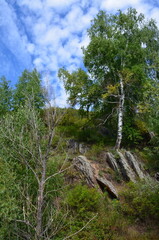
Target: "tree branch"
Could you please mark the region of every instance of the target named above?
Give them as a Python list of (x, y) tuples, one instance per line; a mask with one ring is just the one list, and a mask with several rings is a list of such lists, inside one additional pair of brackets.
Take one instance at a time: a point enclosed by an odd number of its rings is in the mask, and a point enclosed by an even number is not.
[(97, 217), (98, 213), (90, 219), (81, 229), (74, 233), (64, 238), (63, 240), (70, 239), (68, 238), (72, 237), (76, 235), (89, 225), (89, 223), (95, 219)]

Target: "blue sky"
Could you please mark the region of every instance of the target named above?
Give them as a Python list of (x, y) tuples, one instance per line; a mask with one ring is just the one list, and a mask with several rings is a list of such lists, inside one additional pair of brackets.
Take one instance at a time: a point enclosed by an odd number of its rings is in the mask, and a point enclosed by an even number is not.
[(57, 72), (60, 67), (65, 66), (68, 70), (72, 71), (83, 65), (82, 64), (82, 54), (81, 47), (84, 46), (86, 47), (89, 42), (87, 34), (87, 30), (90, 26), (90, 22), (101, 9), (110, 12), (115, 13), (118, 9), (125, 10), (129, 7), (134, 7), (140, 12), (144, 13), (147, 18), (154, 18), (159, 26), (159, 0), (89, 0), (0, 0), (0, 72), (0, 76), (4, 75), (14, 85), (24, 69), (31, 70), (36, 67), (38, 71), (42, 73), (43, 82), (51, 91), (56, 99), (56, 104), (63, 107), (66, 103), (66, 97), (67, 97), (62, 84), (57, 77)]

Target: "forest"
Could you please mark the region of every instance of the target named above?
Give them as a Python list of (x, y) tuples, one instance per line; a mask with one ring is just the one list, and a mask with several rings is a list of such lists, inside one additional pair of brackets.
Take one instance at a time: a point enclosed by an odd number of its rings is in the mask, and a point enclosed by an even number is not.
[(10, 83), (3, 75), (0, 79), (0, 186), (0, 240), (102, 240), (159, 240), (159, 89), (159, 31), (154, 19), (147, 20), (143, 14), (138, 14), (135, 9), (129, 8), (126, 13), (119, 10), (115, 15), (100, 11), (92, 21), (88, 33), (90, 41), (87, 47), (83, 49), (83, 67), (70, 72), (64, 67), (60, 68), (58, 72), (59, 81), (63, 82), (68, 98), (69, 108), (61, 108), (51, 105), (47, 90), (43, 85), (41, 74), (36, 70), (24, 70), (13, 88)]

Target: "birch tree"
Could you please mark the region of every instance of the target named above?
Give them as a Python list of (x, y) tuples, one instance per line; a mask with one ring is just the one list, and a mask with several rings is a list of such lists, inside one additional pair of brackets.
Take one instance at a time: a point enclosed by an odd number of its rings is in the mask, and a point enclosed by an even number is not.
[[(89, 29), (88, 34), (90, 41), (87, 47), (83, 48), (84, 60), (84, 64), (86, 71), (79, 69), (70, 74), (65, 68), (59, 70), (59, 77), (63, 80), (67, 92), (70, 94), (68, 100), (72, 105), (79, 104), (83, 108), (101, 112), (105, 118), (104, 123), (112, 116), (116, 114), (118, 120), (117, 129), (117, 135), (115, 148), (119, 149), (121, 145), (123, 129), (123, 124), (127, 123), (124, 119), (129, 118), (131, 122), (138, 111), (138, 104), (142, 102), (143, 98), (143, 93), (145, 89), (145, 85), (149, 82), (149, 84), (153, 84), (153, 80), (157, 82), (158, 76), (159, 36), (159, 32), (154, 20), (146, 21), (143, 14), (138, 14), (135, 9), (129, 8), (125, 14), (120, 11), (114, 15), (101, 11), (97, 15), (93, 20)], [(76, 94), (73, 94), (75, 89)]]

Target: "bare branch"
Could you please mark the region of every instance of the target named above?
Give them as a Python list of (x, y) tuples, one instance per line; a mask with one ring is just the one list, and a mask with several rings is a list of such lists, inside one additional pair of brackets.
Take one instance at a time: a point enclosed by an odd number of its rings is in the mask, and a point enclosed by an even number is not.
[(63, 239), (64, 240), (68, 239), (76, 235), (88, 226), (90, 223), (92, 221), (97, 217), (98, 213), (90, 219), (81, 229), (74, 233), (68, 236)]
[(112, 111), (103, 122), (104, 123), (100, 123), (99, 126), (104, 125), (113, 114), (115, 109), (117, 108), (113, 108)]
[(59, 171), (60, 172), (53, 173), (55, 174), (51, 175), (50, 176), (46, 178), (45, 182), (49, 180), (50, 178), (55, 177), (55, 176), (60, 174), (64, 172), (72, 167), (73, 167), (74, 164), (73, 164), (68, 167), (64, 169)]
[(20, 222), (26, 224), (26, 225), (31, 227), (31, 228), (35, 230), (35, 228), (29, 221), (21, 220), (15, 220), (16, 222)]

